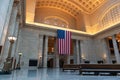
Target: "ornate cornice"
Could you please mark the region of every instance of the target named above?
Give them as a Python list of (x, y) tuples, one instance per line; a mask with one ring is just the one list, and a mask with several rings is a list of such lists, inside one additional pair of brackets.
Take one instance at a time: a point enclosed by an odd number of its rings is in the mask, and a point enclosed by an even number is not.
[[(120, 24), (116, 24), (118, 25), (111, 26), (110, 28), (107, 28), (101, 31), (94, 34), (90, 34), (85, 32), (74, 30), (76, 31), (72, 30), (74, 31), (70, 30), (74, 35), (81, 36), (90, 37), (95, 39), (100, 38), (105, 38), (109, 36), (111, 36), (115, 34), (118, 34), (120, 31), (120, 26), (119, 28)], [(50, 28), (43, 26), (45, 25), (40, 25), (42, 26), (28, 23), (26, 23), (25, 27), (28, 27), (34, 29), (44, 30), (55, 31), (57, 30), (57, 28), (53, 28), (49, 27)], [(59, 30), (59, 27), (58, 28)], [(63, 28), (63, 30), (64, 30), (64, 29)], [(69, 29), (68, 28), (68, 30), (69, 30)]]

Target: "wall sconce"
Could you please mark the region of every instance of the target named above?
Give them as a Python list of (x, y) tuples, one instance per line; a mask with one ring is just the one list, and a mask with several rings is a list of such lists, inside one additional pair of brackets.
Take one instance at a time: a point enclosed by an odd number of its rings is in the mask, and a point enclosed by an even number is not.
[(38, 66), (38, 68), (41, 68), (42, 66), (42, 57), (43, 56), (39, 55), (38, 63), (39, 61)]
[(22, 56), (23, 53), (18, 53), (20, 57), (21, 56)]
[(39, 58), (42, 58), (42, 56), (39, 56)]
[(54, 48), (52, 48), (52, 52), (54, 52)]
[(103, 56), (103, 61), (106, 61), (106, 57), (107, 57), (105, 53)]
[(8, 37), (8, 39), (9, 41), (14, 43), (14, 40), (15, 42), (17, 38), (15, 37)]
[(21, 57), (23, 53), (18, 53), (19, 57), (18, 63), (16, 69), (21, 69), (21, 63), (20, 65)]
[(120, 40), (117, 40), (117, 42), (120, 42)]
[(84, 60), (85, 60), (85, 58), (83, 54), (81, 58)]
[(7, 59), (8, 58), (12, 57), (11, 56), (12, 48), (13, 43), (15, 42), (17, 38), (15, 37), (8, 37), (9, 42), (10, 40), (10, 45), (8, 55)]
[(103, 56), (103, 57), (105, 60), (107, 56), (106, 55), (105, 53)]

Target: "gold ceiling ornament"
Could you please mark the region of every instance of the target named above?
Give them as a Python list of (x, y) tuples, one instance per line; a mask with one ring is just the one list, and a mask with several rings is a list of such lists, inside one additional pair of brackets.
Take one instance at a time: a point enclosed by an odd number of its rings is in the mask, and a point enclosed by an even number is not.
[(71, 1), (82, 8), (85, 12), (86, 13), (91, 14), (92, 13), (99, 7), (106, 1), (108, 0), (68, 0)]
[(71, 1), (65, 0), (37, 0), (36, 8), (46, 7), (51, 8), (55, 8), (61, 10), (70, 14), (71, 14), (71, 15), (76, 17), (79, 13), (80, 11), (81, 13), (81, 11), (77, 5), (70, 2)]
[(91, 14), (92, 13), (106, 1), (108, 0), (37, 0), (37, 5), (36, 6), (37, 8), (42, 7), (50, 7), (59, 9), (64, 10), (64, 11), (69, 13), (73, 15), (73, 16), (77, 16), (80, 12), (85, 12), (83, 13)]

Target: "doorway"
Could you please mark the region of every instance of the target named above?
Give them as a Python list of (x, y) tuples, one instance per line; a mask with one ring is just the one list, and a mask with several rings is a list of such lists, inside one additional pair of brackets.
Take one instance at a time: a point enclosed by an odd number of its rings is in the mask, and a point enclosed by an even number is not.
[(63, 68), (63, 66), (65, 62), (64, 63), (64, 58), (62, 58), (59, 60), (59, 64), (60, 68)]
[(47, 63), (47, 67), (49, 68), (53, 68), (54, 66), (53, 67), (54, 63), (54, 62), (53, 58), (52, 58), (48, 60)]

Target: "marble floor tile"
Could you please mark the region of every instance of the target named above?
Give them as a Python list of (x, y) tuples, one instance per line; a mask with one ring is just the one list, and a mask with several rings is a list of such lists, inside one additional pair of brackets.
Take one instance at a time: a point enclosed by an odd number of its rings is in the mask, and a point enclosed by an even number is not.
[(42, 68), (40, 69), (27, 69), (15, 70), (11, 73), (13, 74), (7, 75), (0, 75), (0, 80), (120, 80), (120, 76), (101, 76), (87, 75), (81, 76), (83, 75), (79, 75), (79, 72), (75, 71), (76, 72), (72, 71), (64, 71), (64, 72), (60, 69), (50, 69)]

